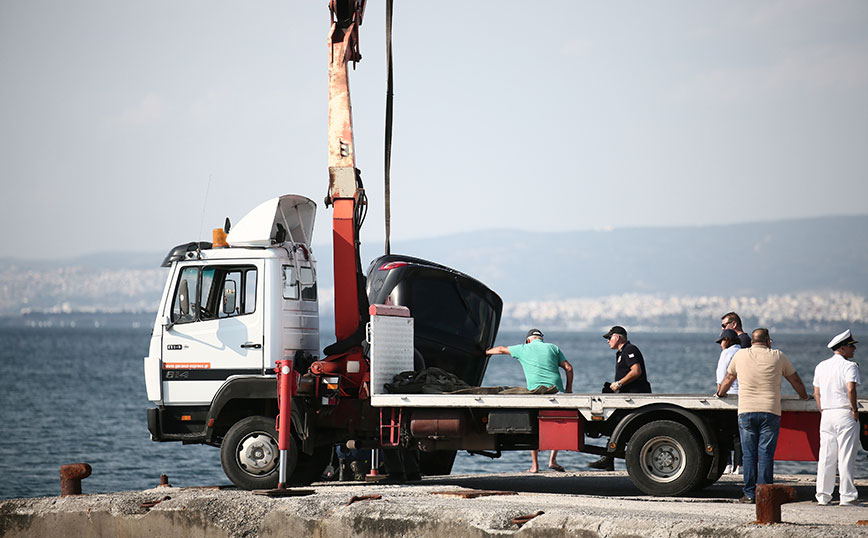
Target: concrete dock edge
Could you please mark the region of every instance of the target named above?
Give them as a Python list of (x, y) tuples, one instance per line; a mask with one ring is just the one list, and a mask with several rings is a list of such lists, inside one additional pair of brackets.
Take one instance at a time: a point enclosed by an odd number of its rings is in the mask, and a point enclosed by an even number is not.
[[(624, 473), (571, 472), (534, 475), (482, 475), (427, 479), (416, 485), (315, 484), (310, 496), (273, 498), (234, 489), (194, 488), (157, 488), (135, 492), (6, 500), (0, 501), (0, 534), (3, 538), (76, 537), (83, 538), (177, 536), (201, 538), (239, 538), (316, 537), (320, 538), (411, 537), (585, 537), (589, 538), (638, 537), (852, 537), (868, 535), (868, 527), (857, 523), (868, 519), (868, 507), (819, 506), (810, 500), (812, 477), (783, 477), (779, 480), (795, 485), (800, 501), (783, 506), (783, 524), (755, 525), (755, 506), (736, 503), (740, 483), (737, 477), (727, 477), (693, 497), (662, 499), (639, 495)], [(508, 490), (511, 484), (518, 495), (491, 495), (474, 498), (431, 493), (455, 490)], [(511, 520), (541, 512), (545, 512), (520, 526)], [(355, 496), (380, 497), (347, 503)], [(864, 491), (868, 484), (859, 481), (860, 490)]]

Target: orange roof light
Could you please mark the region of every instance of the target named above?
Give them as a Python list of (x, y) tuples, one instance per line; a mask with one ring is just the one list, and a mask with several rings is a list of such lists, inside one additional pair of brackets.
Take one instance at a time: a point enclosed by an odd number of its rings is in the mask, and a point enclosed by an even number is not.
[(228, 244), (226, 240), (227, 236), (226, 232), (221, 228), (215, 228), (212, 232), (212, 247), (215, 248), (228, 247)]

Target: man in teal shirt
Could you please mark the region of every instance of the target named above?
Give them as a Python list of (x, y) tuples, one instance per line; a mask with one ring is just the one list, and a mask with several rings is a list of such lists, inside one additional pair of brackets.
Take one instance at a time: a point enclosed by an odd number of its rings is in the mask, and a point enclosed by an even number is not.
[[(517, 359), (521, 365), (526, 378), (526, 386), (529, 391), (542, 390), (546, 388), (555, 388), (560, 392), (572, 393), (573, 370), (558, 346), (543, 342), (543, 333), (537, 329), (531, 329), (527, 334), (526, 343), (522, 345), (507, 346), (497, 346), (487, 350), (486, 355), (507, 354)], [(548, 467), (557, 471), (564, 471), (563, 467), (556, 462), (557, 450), (552, 450)], [(538, 450), (532, 450), (532, 465), (528, 472), (536, 473), (539, 469), (538, 464)], [(560, 373), (560, 367), (566, 371), (566, 387), (564, 387)]]

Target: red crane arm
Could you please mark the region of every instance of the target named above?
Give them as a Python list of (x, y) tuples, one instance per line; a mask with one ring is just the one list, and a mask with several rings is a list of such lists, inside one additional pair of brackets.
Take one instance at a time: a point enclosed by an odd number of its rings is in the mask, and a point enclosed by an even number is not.
[(359, 253), (359, 232), (366, 202), (360, 174), (355, 165), (355, 157), (351, 106), (348, 76), (348, 63), (361, 60), (358, 48), (358, 29), (361, 22), (365, 4), (365, 0), (331, 0), (330, 5), (332, 24), (329, 39), (329, 119), (328, 140), (329, 188), (326, 204), (333, 204), (333, 232), (335, 308), (335, 334), (337, 342), (325, 349), (325, 355), (332, 357), (347, 352), (355, 356), (361, 356), (361, 349), (353, 349), (360, 344), (367, 315), (367, 303)]

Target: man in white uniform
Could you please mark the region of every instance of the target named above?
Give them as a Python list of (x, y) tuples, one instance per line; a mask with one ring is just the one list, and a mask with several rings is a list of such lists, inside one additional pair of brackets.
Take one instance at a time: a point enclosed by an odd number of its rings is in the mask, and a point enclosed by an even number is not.
[(857, 449), (858, 423), (858, 408), (856, 386), (861, 384), (857, 363), (848, 360), (854, 356), (856, 342), (849, 329), (835, 336), (827, 346), (834, 351), (834, 355), (818, 364), (813, 377), (814, 395), (818, 408), (822, 414), (820, 428), (820, 450), (817, 470), (816, 499), (820, 505), (829, 505), (835, 484), (836, 466), (840, 477), (839, 488), (840, 506), (858, 506), (858, 494), (853, 478), (854, 463)]

